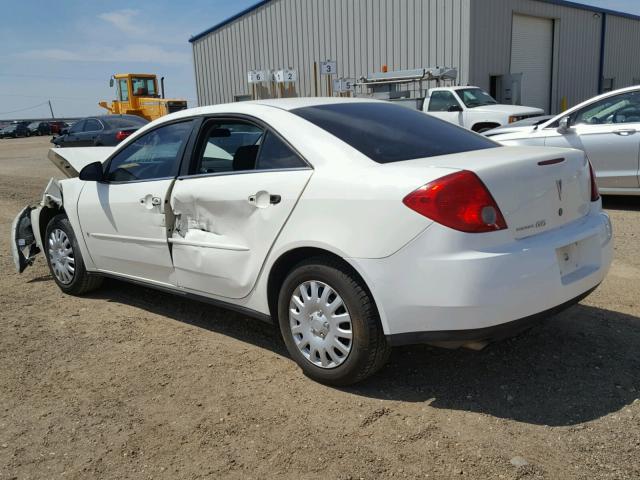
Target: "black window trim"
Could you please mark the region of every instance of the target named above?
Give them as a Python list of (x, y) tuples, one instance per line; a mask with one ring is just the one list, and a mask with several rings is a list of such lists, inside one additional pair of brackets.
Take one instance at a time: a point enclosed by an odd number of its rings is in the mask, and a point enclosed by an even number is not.
[[(101, 183), (118, 185), (116, 184), (129, 184), (146, 182), (162, 180), (173, 179), (177, 178), (183, 165), (186, 151), (191, 139), (193, 136), (194, 128), (199, 128), (197, 117), (193, 117), (180, 118), (160, 124), (144, 132), (143, 135), (146, 135), (160, 128), (174, 124), (191, 122), (191, 128), (187, 136), (186, 140), (181, 147), (178, 153), (179, 161), (178, 163), (177, 174), (169, 176), (145, 179), (126, 181), (116, 181), (102, 180)], [(103, 172), (107, 173), (108, 172), (113, 159), (132, 142), (127, 142), (111, 154), (103, 163)]]
[[(183, 161), (178, 179), (199, 178), (215, 176), (220, 176), (263, 173), (268, 172), (279, 172), (309, 170), (313, 170), (313, 166), (307, 160), (296, 148), (272, 127), (262, 120), (250, 115), (237, 113), (225, 114), (205, 114), (201, 115), (199, 124), (193, 127), (198, 130), (197, 135), (192, 135), (190, 140), (188, 161)], [(299, 157), (306, 166), (288, 168), (234, 171), (206, 173), (193, 173), (197, 166), (196, 150), (202, 140), (203, 131), (202, 127), (211, 120), (232, 122), (239, 121), (254, 124), (265, 131), (273, 134), (280, 140), (295, 154)]]

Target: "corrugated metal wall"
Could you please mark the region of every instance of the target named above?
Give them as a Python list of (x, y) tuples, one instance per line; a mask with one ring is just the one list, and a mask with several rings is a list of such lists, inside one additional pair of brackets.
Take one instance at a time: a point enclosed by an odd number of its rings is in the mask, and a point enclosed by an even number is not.
[(250, 88), (247, 81), (247, 71), (256, 69), (296, 68), (300, 79), (296, 87), (299, 96), (314, 95), (313, 62), (328, 59), (337, 60), (338, 76), (356, 78), (379, 69), (384, 63), (391, 69), (405, 69), (434, 66), (458, 67), (460, 83), (466, 84), (469, 79), (469, 42), (470, 2), (478, 0), (273, 0), (244, 16), (193, 42), (193, 51), (198, 100), (200, 105), (234, 101), (234, 96), (250, 94)]
[(471, 45), (470, 82), (489, 90), (490, 76), (517, 72), (510, 72), (511, 29), (513, 14), (522, 14), (555, 19), (554, 57), (554, 70), (552, 90), (552, 107), (554, 112), (559, 111), (562, 98), (566, 97), (569, 107), (597, 94), (598, 88), (601, 28), (601, 16), (590, 11), (531, 0), (474, 0), (471, 4)]
[(640, 47), (640, 22), (634, 19), (626, 18), (607, 14), (606, 25), (605, 58), (603, 77), (614, 79), (613, 87), (617, 89), (637, 84), (640, 79), (640, 61), (638, 61), (637, 48)]

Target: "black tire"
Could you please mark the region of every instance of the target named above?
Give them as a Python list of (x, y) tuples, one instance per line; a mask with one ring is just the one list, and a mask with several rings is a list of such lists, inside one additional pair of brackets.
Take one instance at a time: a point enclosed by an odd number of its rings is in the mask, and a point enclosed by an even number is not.
[[(103, 278), (97, 275), (89, 275), (86, 270), (80, 249), (72, 227), (67, 217), (63, 214), (59, 214), (51, 219), (46, 228), (44, 242), (45, 255), (52, 277), (60, 289), (65, 293), (72, 295), (81, 295), (91, 291), (97, 288), (102, 284)], [(74, 260), (74, 270), (72, 278), (69, 282), (63, 282), (53, 270), (50, 245), (50, 237), (55, 230), (61, 230), (67, 237), (71, 245), (72, 253)]]
[[(278, 302), (278, 315), (280, 331), (289, 353), (307, 376), (321, 383), (336, 386), (346, 386), (363, 380), (376, 372), (386, 363), (391, 350), (384, 336), (377, 309), (369, 291), (355, 272), (336, 261), (320, 257), (303, 261), (293, 268), (284, 281), (279, 293)], [(343, 363), (331, 368), (323, 368), (314, 364), (302, 354), (296, 345), (289, 323), (289, 305), (294, 291), (304, 282), (314, 280), (322, 282), (330, 286), (342, 299), (351, 318), (352, 337), (351, 349)]]

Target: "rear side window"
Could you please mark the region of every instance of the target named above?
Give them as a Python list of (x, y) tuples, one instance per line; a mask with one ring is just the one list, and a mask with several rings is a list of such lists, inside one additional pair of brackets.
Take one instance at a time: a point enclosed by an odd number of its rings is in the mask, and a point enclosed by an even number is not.
[(256, 169), (260, 170), (273, 169), (300, 168), (306, 167), (306, 165), (284, 142), (271, 132), (267, 132), (261, 146), (258, 157)]
[(87, 132), (91, 132), (101, 130), (102, 126), (98, 120), (94, 119), (87, 119), (85, 123), (83, 130), (83, 131)]
[(499, 147), (495, 142), (421, 112), (389, 103), (365, 102), (361, 103), (343, 103), (300, 108), (291, 110), (295, 114), (322, 128), (378, 163), (387, 163)]

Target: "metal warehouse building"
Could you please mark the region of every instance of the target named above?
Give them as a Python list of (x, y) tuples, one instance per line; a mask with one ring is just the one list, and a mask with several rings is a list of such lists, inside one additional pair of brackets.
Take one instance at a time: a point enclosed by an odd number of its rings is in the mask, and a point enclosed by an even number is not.
[(444, 66), (458, 69), (458, 83), (480, 86), (502, 101), (508, 101), (506, 92), (513, 84), (513, 79), (518, 77), (519, 103), (542, 108), (552, 114), (601, 92), (640, 83), (640, 17), (561, 0), (266, 0), (191, 38), (199, 105), (245, 100), (256, 95), (254, 84), (249, 84), (248, 71), (259, 70), (295, 69), (295, 82), (280, 90), (272, 90), (277, 95), (311, 96), (329, 91), (317, 72), (318, 63), (329, 59), (336, 62), (337, 76), (356, 79), (387, 66), (389, 71)]

